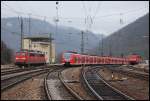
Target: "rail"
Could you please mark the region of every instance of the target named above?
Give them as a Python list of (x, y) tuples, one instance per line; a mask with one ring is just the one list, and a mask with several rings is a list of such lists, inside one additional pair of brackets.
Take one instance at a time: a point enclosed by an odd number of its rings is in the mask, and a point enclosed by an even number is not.
[(49, 72), (44, 79), (44, 86), (45, 90), (48, 100), (52, 100), (52, 98), (50, 92), (48, 88), (47, 80), (48, 76), (48, 75), (51, 73)]
[(82, 75), (85, 82), (88, 87), (93, 94), (100, 100), (132, 100), (134, 99), (126, 95), (120, 91), (116, 89), (110, 85), (105, 81), (103, 80), (101, 76), (97, 75), (95, 71), (94, 73), (94, 69), (90, 68), (86, 69), (88, 70), (83, 69), (82, 71)]
[(1, 79), (1, 91), (5, 91), (7, 89), (19, 83), (24, 81), (33, 77), (41, 74), (47, 72), (47, 70), (45, 69), (42, 70), (42, 69), (38, 70), (34, 71), (36, 70), (25, 73), (23, 73), (21, 74), (8, 77), (3, 77), (3, 79)]
[(52, 100), (52, 99), (49, 88), (48, 87), (48, 83), (47, 82), (49, 74), (55, 71), (56, 69), (57, 71), (60, 67), (64, 67), (61, 65), (52, 65), (58, 68), (55, 68), (49, 71), (45, 78), (44, 79), (44, 87), (48, 100)]
[(68, 86), (66, 85), (64, 80), (63, 79), (62, 74), (61, 76), (61, 72), (59, 72), (59, 78), (60, 80), (69, 92), (75, 97), (79, 100), (85, 100), (82, 98), (75, 92)]

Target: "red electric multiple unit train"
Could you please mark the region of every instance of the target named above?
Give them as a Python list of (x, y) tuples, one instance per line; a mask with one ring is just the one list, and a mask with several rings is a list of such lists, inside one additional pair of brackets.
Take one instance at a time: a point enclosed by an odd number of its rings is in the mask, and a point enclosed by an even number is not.
[(126, 57), (129, 59), (130, 64), (134, 64), (132, 65), (137, 64), (141, 62), (142, 62), (142, 57), (136, 54), (132, 54), (134, 55), (130, 55)]
[(44, 55), (43, 53), (39, 51), (37, 51), (29, 50), (31, 51), (27, 50), (21, 50), (23, 51), (16, 52), (15, 59), (15, 64), (19, 66), (26, 66), (30, 64), (31, 65), (41, 65), (46, 63), (45, 57), (45, 53)]
[(103, 56), (94, 56), (86, 55), (78, 54), (74, 52), (73, 52), (66, 51), (62, 53), (62, 56), (61, 63), (65, 65), (74, 65), (87, 64), (85, 65), (90, 64), (136, 64), (140, 62), (141, 61), (141, 57), (138, 55), (130, 55), (127, 57), (121, 58), (117, 57)]

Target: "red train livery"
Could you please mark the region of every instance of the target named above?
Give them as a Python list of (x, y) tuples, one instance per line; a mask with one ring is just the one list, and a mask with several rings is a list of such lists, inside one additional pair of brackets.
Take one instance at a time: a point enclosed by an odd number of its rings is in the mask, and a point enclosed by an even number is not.
[(130, 64), (137, 64), (141, 62), (142, 62), (142, 57), (136, 54), (132, 54), (134, 55), (129, 55), (128, 57)]
[(21, 65), (26, 66), (29, 64), (32, 65), (36, 65), (45, 64), (46, 62), (45, 58), (45, 54), (41, 53), (43, 52), (38, 51), (34, 51), (30, 50), (31, 51), (25, 50), (17, 52), (16, 51), (15, 60), (15, 64), (19, 66), (23, 66)]
[(104, 57), (100, 56), (94, 56), (86, 55), (78, 54), (74, 52), (71, 52), (67, 51), (62, 53), (61, 63), (65, 65), (73, 65), (88, 64), (136, 64), (140, 62), (141, 60), (140, 56), (138, 55), (131, 55), (125, 58), (126, 57), (122, 58), (117, 57), (103, 56)]

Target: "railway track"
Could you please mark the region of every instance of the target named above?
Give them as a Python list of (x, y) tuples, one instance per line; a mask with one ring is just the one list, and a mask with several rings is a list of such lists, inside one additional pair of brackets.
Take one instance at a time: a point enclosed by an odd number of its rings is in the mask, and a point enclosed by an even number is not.
[(1, 71), (1, 76), (10, 74), (20, 72), (25, 71), (25, 69), (17, 68), (13, 68), (15, 69), (10, 69)]
[[(66, 68), (60, 68), (62, 69), (57, 69), (50, 71), (46, 77), (45, 77), (44, 81), (45, 89), (48, 100), (63, 100), (61, 99), (66, 100), (77, 100), (78, 98), (77, 99), (75, 95), (72, 95), (72, 92), (70, 95), (70, 90), (68, 89), (66, 89), (67, 87), (63, 81), (61, 75), (61, 71), (62, 71)], [(58, 88), (60, 92), (58, 92), (62, 94), (60, 95), (58, 94), (56, 99), (55, 94), (53, 95), (51, 94), (56, 92), (52, 90), (51, 90), (49, 86), (51, 84), (48, 83), (49, 79), (51, 81), (55, 80), (53, 81), (56, 81), (60, 83), (54, 86), (58, 86)], [(55, 74), (55, 75), (52, 74), (56, 73)], [(67, 91), (69, 90), (69, 92)]]
[[(56, 67), (55, 65), (50, 66), (50, 67), (46, 65), (47, 66), (43, 66), (33, 67), (23, 69), (19, 68), (16, 69), (12, 68), (14, 69), (10, 68), (12, 69), (9, 68), (7, 71), (6, 69), (2, 72), (1, 73), (1, 91), (2, 91), (16, 84), (18, 84), (18, 83), (30, 78), (33, 76), (36, 76), (36, 74), (38, 75), (42, 73), (48, 72), (49, 69), (54, 68)], [(61, 65), (57, 66), (58, 67), (60, 67), (63, 65)]]
[(3, 65), (1, 65), (1, 71), (6, 70), (13, 69), (17, 67), (18, 66), (12, 65), (7, 65), (7, 67), (3, 67)]
[(85, 100), (81, 97), (79, 96), (81, 95), (79, 95), (72, 89), (67, 85), (63, 79), (62, 74), (61, 76), (61, 72), (59, 72), (59, 78), (62, 83), (65, 87), (73, 96), (79, 100)]
[(57, 69), (54, 69), (48, 72), (48, 73), (44, 79), (44, 88), (48, 99), (51, 100), (52, 100), (52, 99), (49, 88), (48, 87), (48, 83), (47, 82), (49, 74), (57, 70), (59, 68), (55, 68)]
[(11, 68), (1, 68), (1, 72), (2, 71), (8, 70), (15, 69), (14, 67), (9, 67)]
[(127, 75), (131, 77), (133, 77), (143, 80), (147, 80), (148, 82), (149, 78), (149, 73), (145, 73), (145, 72), (138, 71), (132, 66), (131, 65), (129, 69), (112, 68), (109, 69), (112, 71), (117, 72), (122, 74)]
[(141, 71), (147, 73), (149, 73), (149, 69), (147, 68), (140, 68), (136, 66), (131, 65), (127, 66), (127, 67), (137, 71)]
[[(18, 73), (2, 76), (1, 82), (5, 81), (3, 82), (6, 82), (0, 85), (2, 85), (1, 88), (2, 99), (29, 99), (27, 100), (32, 99), (37, 99), (46, 100), (48, 99), (45, 92), (44, 85), (44, 79), (48, 72), (51, 71), (55, 70), (56, 68), (56, 70), (62, 66), (56, 66), (52, 65), (52, 66), (48, 68), (44, 67), (46, 68), (41, 68), (37, 70), (36, 68), (36, 70), (24, 71), (24, 73)], [(21, 89), (19, 88), (17, 87), (21, 87)], [(11, 89), (8, 88), (13, 88)], [(40, 76), (40, 80), (39, 78)], [(36, 84), (37, 83), (39, 84)], [(28, 91), (29, 90), (31, 91)], [(31, 95), (28, 95), (29, 94)]]
[[(27, 71), (38, 69), (48, 68), (53, 67), (55, 67), (55, 65), (47, 66), (48, 65), (44, 65), (40, 66), (33, 66), (22, 68), (17, 67), (19, 68), (6, 68), (3, 70), (1, 70), (1, 76), (15, 73)], [(59, 67), (63, 65), (59, 65), (58, 67)]]
[(106, 81), (104, 81), (102, 77), (98, 75), (96, 71), (98, 70), (95, 68), (89, 68), (85, 70), (84, 68), (82, 71), (82, 76), (85, 83), (89, 89), (93, 94), (94, 95), (96, 96), (98, 100), (132, 100), (134, 99), (130, 97), (121, 92), (108, 84)]
[(10, 75), (6, 75), (1, 77), (1, 90), (2, 92), (11, 87), (21, 82), (23, 82), (23, 81), (33, 77), (34, 76), (47, 72), (48, 72), (48, 69), (39, 69), (35, 70), (27, 71), (20, 73), (18, 73)]

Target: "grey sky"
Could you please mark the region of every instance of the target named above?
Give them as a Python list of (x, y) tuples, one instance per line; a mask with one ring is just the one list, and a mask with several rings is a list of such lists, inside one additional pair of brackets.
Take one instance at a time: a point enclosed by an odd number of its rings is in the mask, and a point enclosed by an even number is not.
[[(110, 35), (113, 32), (130, 23), (134, 21), (138, 18), (144, 15), (149, 12), (149, 1), (83, 1), (59, 1), (58, 10), (59, 20), (58, 25), (69, 26), (77, 28), (83, 30), (89, 29), (91, 31), (97, 33), (102, 33), (106, 35)], [(56, 16), (56, 2), (54, 1), (2, 1), (1, 4), (1, 13), (2, 17), (22, 16), (26, 17), (30, 16), (27, 14), (31, 13), (31, 17), (39, 19), (44, 20), (44, 17), (46, 17), (46, 21), (50, 22), (51, 24), (55, 24), (54, 19)], [(91, 19), (90, 21), (90, 15), (91, 17), (96, 16), (93, 20), (93, 25), (92, 23), (90, 28)], [(122, 18), (124, 24), (120, 24), (120, 18)], [(15, 13), (15, 11), (22, 12), (26, 13), (25, 14), (19, 13)], [(86, 18), (86, 24), (85, 21), (85, 16)], [(122, 13), (122, 15), (119, 14)]]

